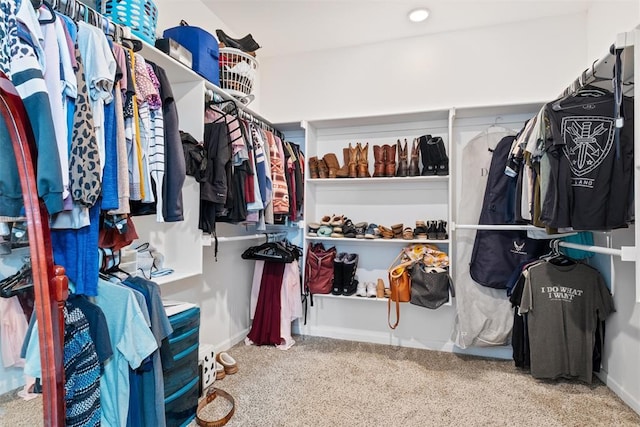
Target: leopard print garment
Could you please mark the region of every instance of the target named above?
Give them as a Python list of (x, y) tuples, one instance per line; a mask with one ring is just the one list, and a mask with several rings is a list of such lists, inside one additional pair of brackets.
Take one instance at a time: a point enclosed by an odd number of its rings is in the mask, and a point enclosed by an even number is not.
[(11, 66), (10, 62), (12, 58), (16, 57), (18, 53), (18, 34), (16, 17), (17, 7), (15, 0), (0, 0), (0, 40), (2, 40), (0, 51), (0, 71), (9, 77), (11, 76), (10, 70)]
[(93, 119), (85, 77), (84, 68), (78, 47), (76, 44), (75, 52), (77, 63), (76, 73), (78, 90), (72, 132), (72, 140), (69, 163), (70, 167), (70, 188), (73, 199), (85, 206), (90, 207), (95, 204), (101, 192), (101, 171), (99, 154)]

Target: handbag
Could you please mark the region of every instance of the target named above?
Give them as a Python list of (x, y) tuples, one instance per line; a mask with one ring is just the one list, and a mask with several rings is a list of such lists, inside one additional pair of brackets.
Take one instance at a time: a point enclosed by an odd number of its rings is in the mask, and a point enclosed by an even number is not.
[[(411, 283), (408, 269), (415, 261), (411, 260), (395, 265), (398, 260), (401, 260), (404, 253), (402, 250), (399, 255), (394, 260), (388, 270), (388, 273), (391, 295), (388, 301), (388, 324), (391, 329), (396, 329), (399, 323), (400, 317), (400, 302), (409, 302), (411, 298)], [(395, 302), (396, 319), (394, 324), (391, 323), (391, 317), (392, 301)]]
[(449, 301), (449, 291), (451, 288), (451, 295), (455, 297), (455, 293), (448, 270), (439, 269), (427, 267), (422, 261), (418, 261), (409, 268), (411, 279), (411, 292), (410, 303), (416, 305), (432, 309), (436, 309)]
[[(305, 290), (312, 295), (315, 294), (328, 294), (332, 291), (332, 286), (334, 270), (333, 261), (336, 255), (337, 251), (335, 247), (325, 249), (322, 243), (314, 244), (310, 242), (305, 259)], [(313, 299), (311, 303), (313, 306)]]

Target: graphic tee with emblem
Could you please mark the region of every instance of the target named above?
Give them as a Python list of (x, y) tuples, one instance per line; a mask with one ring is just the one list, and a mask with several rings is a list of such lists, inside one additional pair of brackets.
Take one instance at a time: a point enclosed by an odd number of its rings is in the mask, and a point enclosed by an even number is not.
[(536, 378), (554, 379), (559, 378), (576, 378), (588, 383), (592, 381), (593, 362), (592, 358), (595, 340), (595, 333), (598, 321), (602, 321), (611, 313), (615, 311), (611, 295), (600, 273), (592, 267), (579, 263), (565, 266), (544, 262), (530, 268), (525, 281), (520, 308), (520, 314), (528, 313), (528, 331), (530, 344), (531, 374)]
[[(625, 120), (620, 132), (619, 144), (615, 140), (614, 94), (608, 93), (595, 98), (575, 96), (558, 103), (555, 108), (549, 103), (545, 108), (549, 123), (549, 133), (545, 142), (545, 154), (550, 165), (549, 187), (542, 205), (541, 220), (548, 226), (556, 228), (572, 228), (578, 230), (604, 230), (625, 227), (628, 220), (628, 211), (633, 174), (633, 120)], [(624, 101), (625, 117), (633, 117), (633, 101), (627, 97)]]

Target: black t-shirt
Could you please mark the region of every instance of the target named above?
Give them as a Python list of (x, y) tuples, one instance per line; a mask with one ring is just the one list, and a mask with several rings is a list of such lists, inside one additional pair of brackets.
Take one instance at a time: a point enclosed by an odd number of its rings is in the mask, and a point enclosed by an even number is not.
[(551, 128), (544, 145), (550, 166), (549, 186), (542, 207), (542, 219), (548, 226), (557, 228), (572, 227), (577, 230), (603, 230), (624, 227), (628, 220), (629, 195), (633, 177), (633, 101), (629, 98), (624, 99), (625, 122), (620, 134), (620, 144), (617, 148), (615, 138), (614, 99), (613, 94), (606, 94), (596, 98), (576, 96), (560, 102), (561, 109), (556, 112), (550, 103), (544, 108)]

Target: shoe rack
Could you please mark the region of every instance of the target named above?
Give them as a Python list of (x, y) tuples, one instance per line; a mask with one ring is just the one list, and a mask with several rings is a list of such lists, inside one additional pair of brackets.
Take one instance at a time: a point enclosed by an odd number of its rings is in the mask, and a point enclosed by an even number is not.
[[(387, 269), (401, 248), (413, 243), (431, 243), (449, 255), (451, 278), (455, 277), (456, 263), (456, 231), (453, 226), (462, 183), (456, 179), (456, 171), (461, 168), (460, 154), (467, 143), (480, 132), (497, 123), (516, 131), (537, 112), (541, 104), (533, 103), (520, 105), (451, 109), (391, 115), (301, 122), (305, 137), (307, 159), (314, 157), (321, 158), (330, 153), (336, 154), (340, 167), (344, 166), (343, 147), (369, 144), (368, 167), (370, 175), (374, 173), (373, 145), (395, 144), (397, 140), (407, 140), (409, 154), (413, 139), (427, 134), (442, 137), (449, 160), (449, 174), (404, 177), (312, 178), (307, 173), (305, 184), (305, 220), (307, 225), (312, 223), (320, 224), (323, 217), (344, 216), (354, 223), (365, 222), (391, 227), (398, 224), (415, 229), (417, 221), (447, 220), (447, 239), (370, 239), (321, 236), (308, 236), (308, 226), (303, 228), (303, 245), (320, 242), (326, 247), (335, 246), (338, 252), (357, 253), (359, 257), (356, 276), (359, 282), (376, 282), (380, 277), (388, 287)], [(455, 320), (455, 298), (434, 311), (407, 303), (401, 304), (401, 320), (397, 329), (391, 330), (387, 324), (387, 299), (337, 295), (316, 295), (305, 325), (298, 323), (298, 332), (305, 334), (437, 350), (454, 351), (454, 345), (450, 338)], [(462, 351), (485, 356), (510, 358), (509, 348), (473, 348)], [(424, 167), (420, 159), (420, 171)]]

